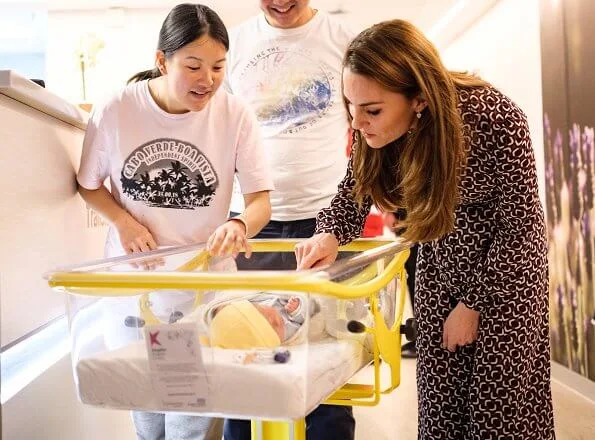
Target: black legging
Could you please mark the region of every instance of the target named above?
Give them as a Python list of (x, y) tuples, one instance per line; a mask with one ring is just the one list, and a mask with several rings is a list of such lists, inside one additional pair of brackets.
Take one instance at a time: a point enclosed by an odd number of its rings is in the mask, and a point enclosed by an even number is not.
[(408, 259), (405, 264), (405, 269), (408, 276), (407, 280), (407, 284), (412, 308), (414, 307), (414, 302), (415, 280), (415, 273), (417, 254), (418, 245), (415, 245), (410, 248), (410, 255)]
[[(414, 301), (415, 279), (415, 271), (417, 256), (418, 245), (416, 244), (410, 248), (410, 255), (408, 259), (405, 264), (405, 269), (408, 275), (407, 282), (411, 302), (412, 310), (414, 307)], [(397, 221), (400, 220), (404, 220), (406, 216), (406, 211), (403, 209), (399, 209), (393, 213)], [(398, 236), (403, 233), (405, 229), (403, 228), (395, 230), (395, 234)]]

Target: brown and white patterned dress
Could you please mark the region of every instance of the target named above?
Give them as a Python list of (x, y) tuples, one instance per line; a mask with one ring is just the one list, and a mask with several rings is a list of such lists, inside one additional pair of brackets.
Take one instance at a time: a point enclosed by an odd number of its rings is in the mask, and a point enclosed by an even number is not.
[[(538, 195), (535, 162), (525, 115), (512, 101), (491, 87), (459, 90), (459, 109), (463, 119), (469, 151), (468, 160), (460, 185), (461, 204), (457, 207), (455, 230), (443, 238), (420, 246), (417, 262), (415, 301), (415, 316), (418, 322), (418, 359), (417, 370), (419, 413), (419, 440), (554, 439), (550, 382), (547, 247), (543, 212)], [(350, 162), (347, 174), (330, 206), (318, 213), (317, 232), (332, 232), (343, 245), (359, 236), (372, 201), (360, 209), (350, 196), (354, 181)], [(477, 342), (451, 353), (441, 347), (443, 324), (449, 313), (459, 301), (481, 313)]]

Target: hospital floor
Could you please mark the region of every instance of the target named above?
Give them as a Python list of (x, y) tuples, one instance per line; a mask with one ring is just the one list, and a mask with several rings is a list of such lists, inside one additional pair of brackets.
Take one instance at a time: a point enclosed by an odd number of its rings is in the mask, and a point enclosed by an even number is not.
[[(415, 359), (402, 359), (401, 384), (392, 394), (382, 396), (379, 405), (375, 407), (359, 407), (354, 409), (356, 421), (356, 440), (415, 440), (417, 436), (417, 404), (415, 370)], [(557, 440), (595, 440), (595, 401), (587, 399), (553, 378), (552, 385), (556, 434)], [(361, 383), (372, 383), (373, 377), (373, 369), (369, 366), (355, 378)]]
[[(417, 403), (415, 377), (415, 360), (403, 359), (401, 385), (391, 394), (382, 397), (378, 407), (363, 407), (355, 408), (356, 426), (356, 440), (415, 440), (417, 436)], [(595, 440), (595, 402), (586, 399), (557, 381), (553, 380), (552, 387), (554, 402), (556, 436), (557, 440)], [(361, 380), (373, 378), (373, 370), (369, 369), (362, 373)]]

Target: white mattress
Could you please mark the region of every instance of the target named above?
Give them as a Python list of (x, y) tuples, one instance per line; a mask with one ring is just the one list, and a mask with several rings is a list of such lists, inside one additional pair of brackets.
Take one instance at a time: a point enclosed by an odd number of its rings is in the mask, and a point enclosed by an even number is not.
[[(371, 361), (372, 355), (359, 341), (349, 339), (339, 340), (329, 337), (320, 341), (306, 345), (290, 347), (291, 359), (287, 364), (242, 364), (237, 361), (238, 351), (204, 348), (202, 356), (208, 379), (205, 403), (198, 410), (188, 407), (176, 408), (179, 412), (197, 413), (244, 418), (279, 419), (295, 419), (304, 417), (332, 393), (343, 385), (358, 371)], [(109, 408), (160, 411), (165, 410), (158, 395), (154, 392), (148, 365), (146, 349), (143, 340), (116, 350), (80, 360), (74, 368), (80, 400), (87, 404)]]

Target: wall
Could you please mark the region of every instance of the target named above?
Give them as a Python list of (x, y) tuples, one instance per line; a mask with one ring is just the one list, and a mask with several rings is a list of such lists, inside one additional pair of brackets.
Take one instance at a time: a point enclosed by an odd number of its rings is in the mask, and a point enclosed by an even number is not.
[[(19, 76), (0, 70), (0, 137), (2, 141), (0, 152), (0, 184), (2, 188), (2, 214), (0, 218), (0, 277), (1, 393), (2, 439), (91, 438), (84, 433), (79, 417), (71, 421), (70, 416), (91, 414), (88, 409), (79, 406), (74, 393), (69, 361), (66, 357), (56, 366), (51, 366), (70, 349), (65, 318), (65, 301), (63, 295), (50, 289), (43, 277), (44, 273), (58, 266), (96, 259), (102, 256), (106, 230), (104, 224), (90, 211), (77, 193), (75, 174), (78, 167), (86, 117), (72, 105)], [(57, 431), (69, 423), (77, 425), (64, 433)], [(60, 321), (64, 324), (59, 332), (54, 330)], [(52, 114), (68, 114), (62, 120)]]
[[(162, 9), (123, 9), (115, 10), (107, 9), (71, 11), (50, 11), (48, 21), (47, 64), (47, 87), (62, 97), (73, 102), (83, 102), (80, 61), (77, 55), (82, 42), (81, 37), (86, 35), (98, 39), (104, 46), (98, 51), (95, 64), (87, 69), (86, 84), (86, 102), (95, 102), (123, 86), (128, 78), (139, 71), (153, 68), (159, 30), (170, 8)], [(256, 3), (246, 1), (234, 8), (224, 8), (218, 11), (228, 27), (234, 26), (257, 11)]]
[(550, 302), (553, 360), (593, 380), (595, 376), (595, 274), (594, 266), (595, 248), (595, 213), (593, 205), (595, 189), (595, 149), (593, 139), (595, 90), (592, 75), (595, 65), (593, 54), (594, 41), (589, 32), (595, 19), (595, 9), (591, 0), (523, 0), (502, 0), (441, 53), (449, 68), (475, 71), (511, 97), (527, 113), (537, 164), (541, 198), (546, 208), (550, 247)]
[(527, 115), (536, 159), (541, 199), (545, 206), (545, 193), (543, 143), (541, 71), (539, 13), (539, 0), (501, 0), (447, 47), (442, 52), (443, 60), (449, 69), (475, 72), (499, 89), (519, 105)]
[(40, 4), (14, 4), (0, 5), (0, 69), (9, 69), (16, 70), (28, 78), (45, 79), (46, 61), (45, 57), (47, 34), (48, 11)]
[(552, 335), (552, 358), (558, 362), (595, 382), (595, 128), (595, 89), (592, 72), (595, 68), (593, 49), (595, 41), (591, 31), (595, 18), (595, 8), (591, 0), (560, 0), (541, 2), (544, 115), (548, 213), (548, 228), (550, 235), (550, 300)]
[(43, 277), (43, 273), (56, 267), (101, 257), (106, 229), (101, 225), (94, 227), (89, 222), (89, 214), (82, 199), (78, 196), (75, 175), (80, 157), (80, 147), (84, 133), (82, 129), (63, 122), (0, 93), (0, 137), (2, 141), (0, 152), (0, 185), (2, 189), (2, 214), (0, 218), (0, 241), (2, 248), (0, 255), (0, 276), (1, 344), (3, 348), (54, 319), (64, 314), (64, 298), (58, 293), (50, 289)]
[[(86, 102), (94, 102), (114, 90), (119, 89), (132, 74), (152, 67), (159, 28), (163, 20), (175, 2), (164, 0), (160, 8), (153, 8), (158, 2), (148, 2), (149, 8), (145, 9), (106, 8), (106, 2), (98, 1), (90, 3), (89, 8), (103, 4), (103, 8), (80, 10), (50, 10), (48, 19), (47, 66), (48, 87), (58, 94), (73, 102), (82, 102), (82, 87), (80, 63), (77, 53), (82, 35), (95, 35), (105, 46), (97, 53), (96, 64), (88, 69)], [(438, 43), (450, 40), (478, 16), (498, 0), (466, 1), (455, 15), (449, 13), (455, 5), (461, 4), (460, 0), (372, 0), (364, 7), (360, 0), (311, 0), (311, 5), (315, 8), (328, 11), (344, 11), (335, 15), (356, 33), (379, 21), (395, 18), (409, 20), (426, 32)], [(212, 0), (201, 2), (215, 9), (227, 26), (231, 28), (259, 12), (258, 0)], [(126, 2), (126, 5), (139, 7), (141, 2)]]

